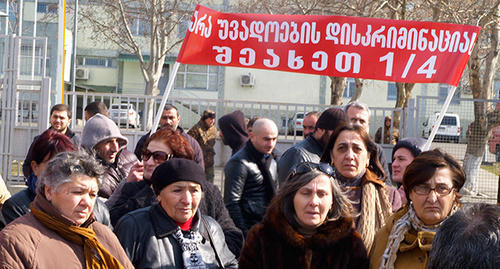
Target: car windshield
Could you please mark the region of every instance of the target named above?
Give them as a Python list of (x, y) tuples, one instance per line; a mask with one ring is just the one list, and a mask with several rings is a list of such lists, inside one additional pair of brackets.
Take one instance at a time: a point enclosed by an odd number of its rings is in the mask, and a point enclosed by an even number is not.
[(442, 125), (457, 125), (457, 122), (456, 117), (446, 116), (445, 115), (442, 121)]

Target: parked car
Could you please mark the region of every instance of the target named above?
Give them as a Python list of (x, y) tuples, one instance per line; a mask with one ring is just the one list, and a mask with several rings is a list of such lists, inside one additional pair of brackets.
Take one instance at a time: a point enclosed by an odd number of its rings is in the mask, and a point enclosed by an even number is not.
[(133, 104), (130, 104), (125, 103), (121, 104), (112, 104), (109, 109), (109, 111), (110, 119), (114, 121), (117, 125), (127, 125), (134, 127), (139, 127), (140, 121), (140, 117), (138, 113), (137, 113)]
[(288, 127), (288, 134), (292, 135), (295, 131), (297, 135), (302, 135), (303, 131), (303, 120), (306, 113), (302, 112), (298, 112), (294, 114), (294, 116), (289, 120)]
[[(436, 141), (453, 142), (458, 143), (460, 138), (460, 117), (456, 114), (446, 113), (436, 134), (435, 139)], [(422, 138), (429, 138), (431, 132), (438, 118), (440, 113), (435, 113), (435, 114), (427, 118), (423, 124), (424, 128), (422, 132)]]

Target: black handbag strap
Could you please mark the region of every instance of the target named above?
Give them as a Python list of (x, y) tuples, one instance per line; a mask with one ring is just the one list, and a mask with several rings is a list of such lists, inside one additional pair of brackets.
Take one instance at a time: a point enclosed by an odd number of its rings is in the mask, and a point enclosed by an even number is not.
[(201, 220), (202, 218), (202, 222), (207, 232), (209, 238), (210, 244), (214, 251), (217, 261), (219, 265), (219, 268), (224, 268), (224, 266), (217, 250), (214, 244), (211, 233), (210, 232), (209, 226), (205, 218), (202, 215)]

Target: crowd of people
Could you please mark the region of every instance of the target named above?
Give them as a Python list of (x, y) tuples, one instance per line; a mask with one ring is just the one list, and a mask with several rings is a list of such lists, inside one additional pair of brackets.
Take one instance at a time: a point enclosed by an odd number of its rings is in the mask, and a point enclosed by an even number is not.
[[(304, 140), (283, 152), (277, 149), (278, 127), (272, 119), (257, 117), (247, 120), (242, 112), (237, 110), (218, 118), (214, 111), (205, 110), (196, 124), (186, 133), (180, 125), (180, 114), (174, 105), (165, 105), (158, 129), (140, 138), (133, 152), (126, 150), (129, 142), (110, 118), (105, 103), (95, 101), (85, 108), (85, 123), (80, 137), (68, 128), (72, 113), (69, 106), (60, 104), (52, 108), (50, 118), (51, 127), (35, 138), (28, 151), (23, 167), (27, 188), (14, 195), (0, 193), (4, 223), (0, 232), (0, 268), (11, 268), (500, 268), (500, 207), (488, 204), (462, 204), (460, 191), (466, 180), (465, 170), (453, 157), (440, 149), (424, 150), (426, 140), (419, 138), (401, 138), (391, 130), (391, 118), (386, 118), (384, 128), (378, 130), (374, 141), (369, 134), (370, 109), (363, 103), (353, 102), (344, 107), (308, 112), (304, 119)], [(224, 167), (224, 195), (214, 181), (214, 147), (218, 136), (233, 152)], [(391, 172), (380, 144), (382, 140), (386, 144), (393, 144)]]

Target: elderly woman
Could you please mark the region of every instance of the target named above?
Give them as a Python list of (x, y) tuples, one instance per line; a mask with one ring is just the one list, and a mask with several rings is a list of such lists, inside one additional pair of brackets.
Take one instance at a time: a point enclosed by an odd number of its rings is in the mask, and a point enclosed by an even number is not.
[(409, 202), (402, 208), (388, 219), (386, 225), (377, 233), (370, 254), (370, 268), (427, 268), (430, 248), (436, 231), (444, 221), (456, 211), (460, 205), (458, 200), (460, 197), (459, 192), (465, 181), (465, 173), (463, 169), (454, 158), (438, 149), (421, 153), (406, 169), (403, 179), (403, 185)]
[[(156, 196), (151, 186), (151, 177), (155, 169), (162, 163), (174, 157), (194, 160), (194, 152), (187, 139), (173, 129), (169, 128), (164, 128), (154, 133), (146, 142), (142, 151), (142, 161), (134, 166), (133, 170), (137, 167), (142, 168), (142, 173), (138, 173), (139, 177), (139, 181), (126, 183), (121, 190), (117, 201), (110, 210), (112, 224), (115, 225), (122, 216), (129, 212), (152, 205), (156, 200)], [(215, 219), (223, 229), (227, 244), (231, 251), (238, 257), (243, 243), (243, 234), (235, 225), (230, 216), (224, 204), (221, 192), (213, 183), (206, 182), (204, 192), (204, 196), (200, 202), (199, 209), (202, 214), (207, 215)], [(128, 174), (135, 174), (138, 170)]]
[(237, 268), (237, 262), (234, 256), (227, 247), (222, 229), (216, 221), (210, 217), (200, 214), (198, 209), (203, 193), (206, 180), (203, 168), (191, 160), (174, 158), (159, 165), (155, 170), (151, 178), (153, 188), (157, 197), (158, 202), (151, 206), (128, 213), (117, 224), (115, 231), (122, 245), (133, 264), (137, 268)]
[(28, 187), (8, 199), (2, 208), (2, 213), (7, 224), (30, 211), (30, 203), (34, 200), (36, 193), (36, 186), (38, 179), (48, 163), (57, 153), (77, 150), (70, 138), (63, 134), (52, 129), (48, 129), (40, 135), (38, 139), (33, 143), (31, 161), (30, 165), (27, 171), (29, 171), (29, 175), (26, 180), (26, 183)]
[(368, 250), (371, 246), (376, 232), (385, 224), (385, 220), (389, 217), (392, 212), (392, 206), (389, 200), (388, 191), (384, 183), (385, 175), (377, 156), (377, 147), (364, 128), (359, 125), (345, 124), (338, 127), (331, 136), (329, 142), (324, 151), (321, 161), (331, 163), (334, 167), (337, 179), (342, 189), (346, 191), (354, 206), (358, 216), (355, 220), (357, 230), (361, 235)]
[(104, 171), (101, 165), (91, 156), (83, 151), (72, 151), (58, 154), (48, 163), (37, 184), (37, 194), (31, 206), (31, 211), (23, 216), (18, 218), (5, 227), (0, 233), (0, 267), (5, 268), (133, 268), (115, 235), (104, 225), (95, 221), (93, 213), (93, 209), (102, 175)]
[(248, 232), (239, 263), (240, 268), (368, 268), (367, 252), (360, 235), (355, 231), (353, 221), (351, 217), (352, 207), (348, 199), (332, 176), (334, 172), (332, 167), (325, 163), (316, 163), (304, 162), (297, 165), (289, 176), (284, 186), (270, 204), (262, 222), (252, 227)]

